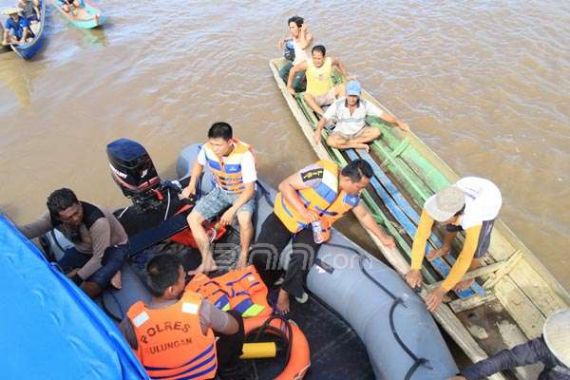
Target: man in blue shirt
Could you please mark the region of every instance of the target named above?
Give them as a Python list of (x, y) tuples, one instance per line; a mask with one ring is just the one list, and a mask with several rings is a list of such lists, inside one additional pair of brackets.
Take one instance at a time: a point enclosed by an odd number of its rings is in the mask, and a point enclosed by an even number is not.
[(4, 45), (25, 43), (28, 38), (32, 38), (34, 35), (29, 26), (29, 22), (26, 18), (19, 15), (19, 8), (10, 8), (2, 12), (10, 17), (5, 22), (4, 29), (5, 27), (2, 43)]

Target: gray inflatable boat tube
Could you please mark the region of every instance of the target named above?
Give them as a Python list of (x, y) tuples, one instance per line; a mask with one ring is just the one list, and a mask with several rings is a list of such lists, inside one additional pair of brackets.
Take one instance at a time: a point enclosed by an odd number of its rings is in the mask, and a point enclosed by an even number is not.
[[(426, 309), (424, 302), (412, 291), (397, 273), (355, 244), (335, 229), (329, 242), (322, 246), (308, 276), (307, 287), (310, 292), (338, 313), (354, 329), (365, 345), (377, 379), (396, 380), (404, 379), (423, 380), (441, 380), (453, 376), (457, 371), (456, 365), (431, 315)], [(256, 231), (260, 231), (261, 224), (272, 211), (275, 191), (260, 180), (257, 193), (257, 212)], [(195, 144), (184, 149), (180, 154), (177, 165), (177, 173), (180, 179), (189, 175), (194, 160), (199, 150), (199, 145)], [(206, 171), (199, 186), (202, 193), (207, 193), (213, 186), (211, 174)]]

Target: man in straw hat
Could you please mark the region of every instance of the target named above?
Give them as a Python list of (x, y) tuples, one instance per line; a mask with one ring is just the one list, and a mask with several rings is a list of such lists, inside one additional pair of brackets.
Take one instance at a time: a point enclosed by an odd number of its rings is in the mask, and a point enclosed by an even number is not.
[(19, 14), (20, 9), (15, 7), (13, 8), (4, 9), (3, 14), (10, 16), (5, 22), (4, 29), (2, 44), (4, 45), (25, 43), (26, 39), (33, 37), (34, 35), (30, 28), (28, 20), (24, 17)]
[(488, 358), (462, 370), (460, 376), (453, 377), (449, 380), (470, 380), (483, 379), (500, 371), (540, 362), (544, 363), (544, 369), (540, 374), (537, 380), (570, 380), (570, 309), (564, 309), (554, 313), (547, 319), (543, 329), (543, 336), (532, 340), (508, 350), (503, 350)]
[(432, 226), (436, 223), (444, 226), (446, 231), (443, 244), (440, 248), (432, 250), (427, 257), (430, 261), (440, 256), (446, 255), (450, 252), (453, 240), (459, 231), (465, 231), (465, 241), (456, 261), (447, 277), (438, 288), (431, 292), (426, 299), (428, 310), (434, 311), (442, 301), (445, 294), (451, 289), (462, 290), (470, 286), (473, 280), (460, 281), (468, 270), (480, 267), (479, 259), (486, 254), (490, 244), (490, 239), (494, 221), (500, 210), (502, 203), (501, 193), (495, 184), (486, 179), (475, 177), (466, 177), (461, 179), (455, 184), (441, 190), (427, 200), (424, 207), (413, 243), (411, 269), (405, 276), (408, 283), (413, 288), (421, 286), (422, 278), (420, 270), (425, 252), (426, 243), (431, 233)]

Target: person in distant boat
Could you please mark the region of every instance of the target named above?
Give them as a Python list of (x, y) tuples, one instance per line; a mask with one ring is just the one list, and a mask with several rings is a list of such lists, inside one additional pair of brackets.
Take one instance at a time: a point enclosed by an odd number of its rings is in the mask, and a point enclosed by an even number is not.
[(221, 225), (229, 225), (236, 216), (240, 230), (240, 241), (241, 249), (237, 264), (238, 269), (247, 266), (247, 256), (253, 235), (252, 215), (255, 209), (255, 183), (257, 179), (254, 156), (249, 145), (234, 138), (232, 128), (227, 122), (215, 122), (208, 131), (208, 142), (203, 145), (193, 166), (189, 184), (182, 192), (182, 197), (189, 197), (196, 194), (197, 182), (206, 164), (216, 180), (216, 187), (208, 194), (199, 200), (187, 219), (191, 230), (202, 256), (202, 262), (195, 272), (209, 272), (217, 269), (212, 253), (208, 237), (202, 223), (215, 217), (223, 212), (220, 221)]
[(344, 66), (338, 58), (326, 57), (326, 48), (322, 45), (317, 45), (312, 48), (312, 57), (294, 66), (290, 71), (287, 83), (288, 91), (294, 95), (296, 91), (293, 87), (293, 79), (298, 72), (305, 72), (307, 81), (307, 89), (304, 95), (304, 99), (311, 109), (321, 117), (324, 113), (322, 107), (333, 103), (339, 97), (345, 96), (345, 89), (343, 84), (334, 85), (332, 76), (334, 67), (346, 78), (348, 76)]
[[(292, 250), (284, 278), (278, 294), (276, 309), (282, 313), (288, 313), (290, 308), (289, 295), (293, 296), (301, 303), (306, 301), (307, 296), (303, 288), (303, 282), (322, 243), (329, 239), (332, 224), (351, 210), (362, 225), (374, 235), (386, 246), (390, 248), (395, 246), (394, 240), (378, 225), (373, 217), (360, 202), (360, 194), (368, 184), (373, 174), (371, 166), (364, 160), (358, 159), (351, 162), (342, 169), (334, 162), (322, 160), (306, 167), (282, 181), (279, 186), (279, 191), (276, 197), (273, 212), (264, 221), (259, 235), (250, 253), (250, 261), (254, 264), (260, 275), (268, 287), (274, 286), (280, 276), (279, 265), (279, 256), (292, 239)], [(319, 238), (315, 242), (315, 233)]]
[(121, 268), (127, 257), (127, 249), (128, 237), (123, 227), (114, 215), (107, 210), (83, 201), (79, 201), (74, 192), (66, 187), (53, 191), (48, 197), (47, 202), (48, 211), (33, 223), (19, 227), (20, 231), (28, 238), (33, 239), (41, 236), (53, 229), (59, 230), (75, 247), (66, 250), (65, 255), (57, 263), (70, 279), (92, 298), (97, 297), (109, 284), (111, 280)]
[[(287, 38), (279, 40), (278, 47), (283, 50), (287, 63), (280, 69), (279, 74), (283, 81), (287, 83), (290, 70), (293, 66), (305, 61), (310, 53), (309, 48), (313, 40), (313, 35), (309, 32), (307, 24), (303, 18), (298, 16), (294, 16), (288, 19), (287, 24), (291, 35)], [(298, 92), (304, 91), (306, 86), (305, 80), (305, 76), (303, 72), (298, 72), (293, 79), (292, 87)]]
[(347, 98), (341, 98), (337, 100), (328, 108), (319, 122), (315, 131), (314, 138), (316, 144), (320, 143), (323, 128), (329, 123), (333, 122), (337, 125), (331, 135), (327, 138), (326, 142), (329, 146), (340, 149), (369, 149), (368, 143), (380, 137), (381, 132), (379, 128), (370, 126), (366, 126), (366, 116), (372, 116), (377, 117), (387, 122), (395, 125), (404, 131), (410, 130), (407, 124), (386, 113), (370, 102), (361, 99), (361, 86), (359, 82), (355, 80), (350, 80), (346, 86)]
[(151, 379), (219, 379), (223, 380), (248, 378), (240, 358), (244, 341), (244, 327), (242, 318), (238, 311), (223, 312), (202, 298), (200, 294), (185, 289), (186, 274), (179, 258), (171, 254), (159, 254), (150, 259), (146, 268), (147, 286), (153, 296), (149, 305), (139, 301), (132, 305), (127, 313), (127, 317), (120, 323), (119, 328)]
[(474, 269), (481, 266), (480, 259), (486, 254), (489, 247), (494, 221), (497, 217), (502, 205), (502, 197), (500, 191), (494, 183), (486, 179), (475, 177), (464, 177), (454, 184), (439, 191), (425, 202), (413, 243), (411, 268), (405, 277), (408, 284), (413, 288), (420, 287), (422, 283), (422, 276), (420, 270), (425, 253), (426, 244), (435, 223), (444, 226), (446, 230), (443, 241), (443, 245), (439, 248), (431, 251), (427, 256), (430, 261), (436, 258), (450, 253), (453, 241), (459, 231), (465, 231), (465, 240), (456, 261), (447, 277), (440, 286), (429, 294), (426, 300), (427, 308), (433, 312), (441, 303), (445, 294), (452, 289), (460, 291), (470, 287), (474, 280), (460, 281), (469, 269)]
[(570, 309), (564, 309), (556, 312), (548, 317), (543, 328), (543, 335), (511, 349), (506, 349), (499, 352), (486, 359), (472, 365), (462, 370), (461, 375), (450, 378), (450, 380), (482, 380), (501, 371), (512, 369), (516, 367), (534, 364), (540, 362), (545, 366), (537, 380), (570, 380)]
[(34, 34), (30, 28), (28, 20), (24, 17), (19, 14), (20, 10), (19, 8), (11, 8), (4, 10), (4, 14), (10, 17), (5, 21), (3, 38), (2, 43), (3, 45), (14, 44), (22, 44), (26, 42), (29, 38), (33, 38)]
[(60, 5), (65, 12), (68, 13), (72, 12), (73, 14), (74, 10), (75, 10), (80, 8), (82, 4), (81, 0), (57, 0)]
[(26, 18), (30, 22), (40, 22), (40, 5), (38, 0), (18, 0), (18, 7), (22, 16)]

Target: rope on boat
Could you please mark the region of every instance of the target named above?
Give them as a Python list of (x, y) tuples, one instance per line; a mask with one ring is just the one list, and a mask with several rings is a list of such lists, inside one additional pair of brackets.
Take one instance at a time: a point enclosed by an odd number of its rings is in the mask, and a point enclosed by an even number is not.
[(324, 243), (328, 246), (350, 250), (359, 256), (359, 264), (360, 268), (367, 278), (388, 295), (393, 301), (389, 313), (389, 321), (392, 334), (399, 345), (414, 362), (406, 374), (405, 380), (411, 379), (416, 370), (421, 366), (423, 366), (429, 369), (433, 369), (429, 364), (429, 360), (424, 358), (418, 357), (403, 341), (397, 331), (394, 320), (394, 313), (397, 306), (400, 305), (405, 308), (407, 307), (403, 299), (395, 295), (383, 285), (375, 279), (370, 272), (369, 273), (364, 264), (365, 261), (370, 259), (352, 247), (339, 244), (329, 243)]

